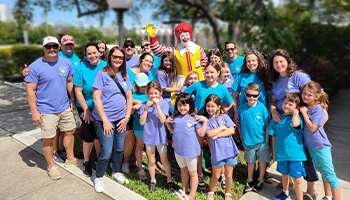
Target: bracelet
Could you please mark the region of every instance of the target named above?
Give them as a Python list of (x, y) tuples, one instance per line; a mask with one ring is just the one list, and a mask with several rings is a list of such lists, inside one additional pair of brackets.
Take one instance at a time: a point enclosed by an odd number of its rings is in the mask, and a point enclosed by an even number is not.
[(130, 115), (126, 115), (125, 118), (129, 118), (130, 119), (131, 118)]

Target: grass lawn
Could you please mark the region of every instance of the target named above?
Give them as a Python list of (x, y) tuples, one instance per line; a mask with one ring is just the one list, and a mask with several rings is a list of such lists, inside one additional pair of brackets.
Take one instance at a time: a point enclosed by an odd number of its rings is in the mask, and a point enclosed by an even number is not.
[[(125, 186), (148, 199), (177, 199), (174, 194), (168, 193), (167, 188), (167, 178), (165, 173), (160, 174), (156, 174), (157, 186), (156, 192), (149, 192), (148, 186), (150, 182), (150, 178), (146, 179), (145, 181), (141, 181), (138, 177), (137, 172), (137, 167), (131, 164), (130, 165), (130, 173), (125, 175), (130, 183)], [(237, 157), (238, 165), (235, 166), (233, 174), (233, 181), (231, 194), (233, 199), (238, 199), (242, 196), (244, 188), (244, 183), (247, 177), (247, 168), (246, 163), (243, 158), (243, 151)], [(75, 138), (75, 145), (74, 152), (76, 157), (83, 159), (81, 140), (78, 135)], [(180, 173), (173, 173), (173, 180), (175, 184), (175, 190), (178, 191), (182, 187)], [(217, 200), (224, 199), (225, 190), (220, 187), (218, 182), (215, 198)], [(206, 199), (206, 193), (209, 191), (205, 190), (197, 190), (196, 195), (196, 199)], [(95, 150), (93, 149), (90, 159), (93, 168), (95, 169), (95, 165), (96, 157)], [(175, 156), (170, 155), (167, 157), (171, 158), (170, 162), (173, 168), (178, 168), (176, 163)], [(111, 163), (109, 163), (105, 176), (110, 177), (112, 172)], [(203, 154), (206, 161), (210, 158), (210, 151), (205, 149)], [(210, 179), (208, 177), (205, 181), (207, 190), (209, 188), (209, 183)], [(147, 158), (145, 154), (143, 157), (143, 162), (147, 165)], [(209, 170), (205, 171), (210, 171), (210, 162), (206, 162), (206, 166)], [(149, 178), (148, 170), (145, 171)], [(134, 160), (132, 154), (130, 160)]]

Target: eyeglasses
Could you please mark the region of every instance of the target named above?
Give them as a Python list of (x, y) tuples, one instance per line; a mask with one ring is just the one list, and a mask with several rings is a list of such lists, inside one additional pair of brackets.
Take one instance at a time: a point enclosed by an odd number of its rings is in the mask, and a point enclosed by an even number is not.
[(121, 56), (111, 55), (112, 59), (116, 59), (123, 60), (124, 58), (124, 56)]
[(150, 44), (144, 44), (146, 45), (141, 45), (141, 49), (144, 49), (145, 47), (149, 47)]
[(142, 62), (148, 63), (153, 65), (153, 61), (149, 60), (143, 60)]
[(227, 51), (231, 51), (229, 50), (233, 51), (236, 49), (234, 48), (228, 48), (224, 50)]
[(134, 48), (136, 46), (133, 44), (126, 44), (125, 43), (124, 48), (128, 48), (129, 47)]
[(48, 50), (52, 49), (50, 48), (57, 49), (58, 49), (59, 45), (57, 44), (53, 45), (45, 45), (44, 47)]
[(259, 94), (253, 95), (254, 94), (249, 94), (245, 93), (246, 97), (251, 98), (251, 97), (256, 98), (260, 97), (259, 96)]
[(169, 63), (173, 61), (171, 60), (164, 59), (164, 60), (162, 61), (167, 62)]

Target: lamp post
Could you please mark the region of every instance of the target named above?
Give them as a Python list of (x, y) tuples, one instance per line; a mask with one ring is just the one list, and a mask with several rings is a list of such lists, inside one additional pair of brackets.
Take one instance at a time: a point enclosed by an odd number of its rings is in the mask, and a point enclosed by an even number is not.
[(120, 48), (124, 40), (124, 35), (123, 16), (123, 12), (127, 11), (128, 9), (132, 8), (133, 4), (133, 0), (107, 0), (108, 5), (117, 13), (119, 33), (118, 40)]

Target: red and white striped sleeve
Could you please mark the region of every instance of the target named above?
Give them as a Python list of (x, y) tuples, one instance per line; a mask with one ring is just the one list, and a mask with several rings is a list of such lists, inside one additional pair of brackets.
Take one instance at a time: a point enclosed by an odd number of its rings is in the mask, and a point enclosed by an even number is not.
[(207, 57), (204, 50), (200, 47), (199, 46), (200, 50), (200, 54), (201, 60), (200, 60), (203, 73), (204, 73), (204, 70), (207, 63), (208, 62)]
[(157, 37), (151, 37), (150, 40), (150, 47), (152, 51), (156, 56), (161, 57), (162, 55), (165, 51), (169, 51), (173, 52), (174, 55), (175, 53), (175, 47), (164, 47), (160, 45), (156, 38)]

